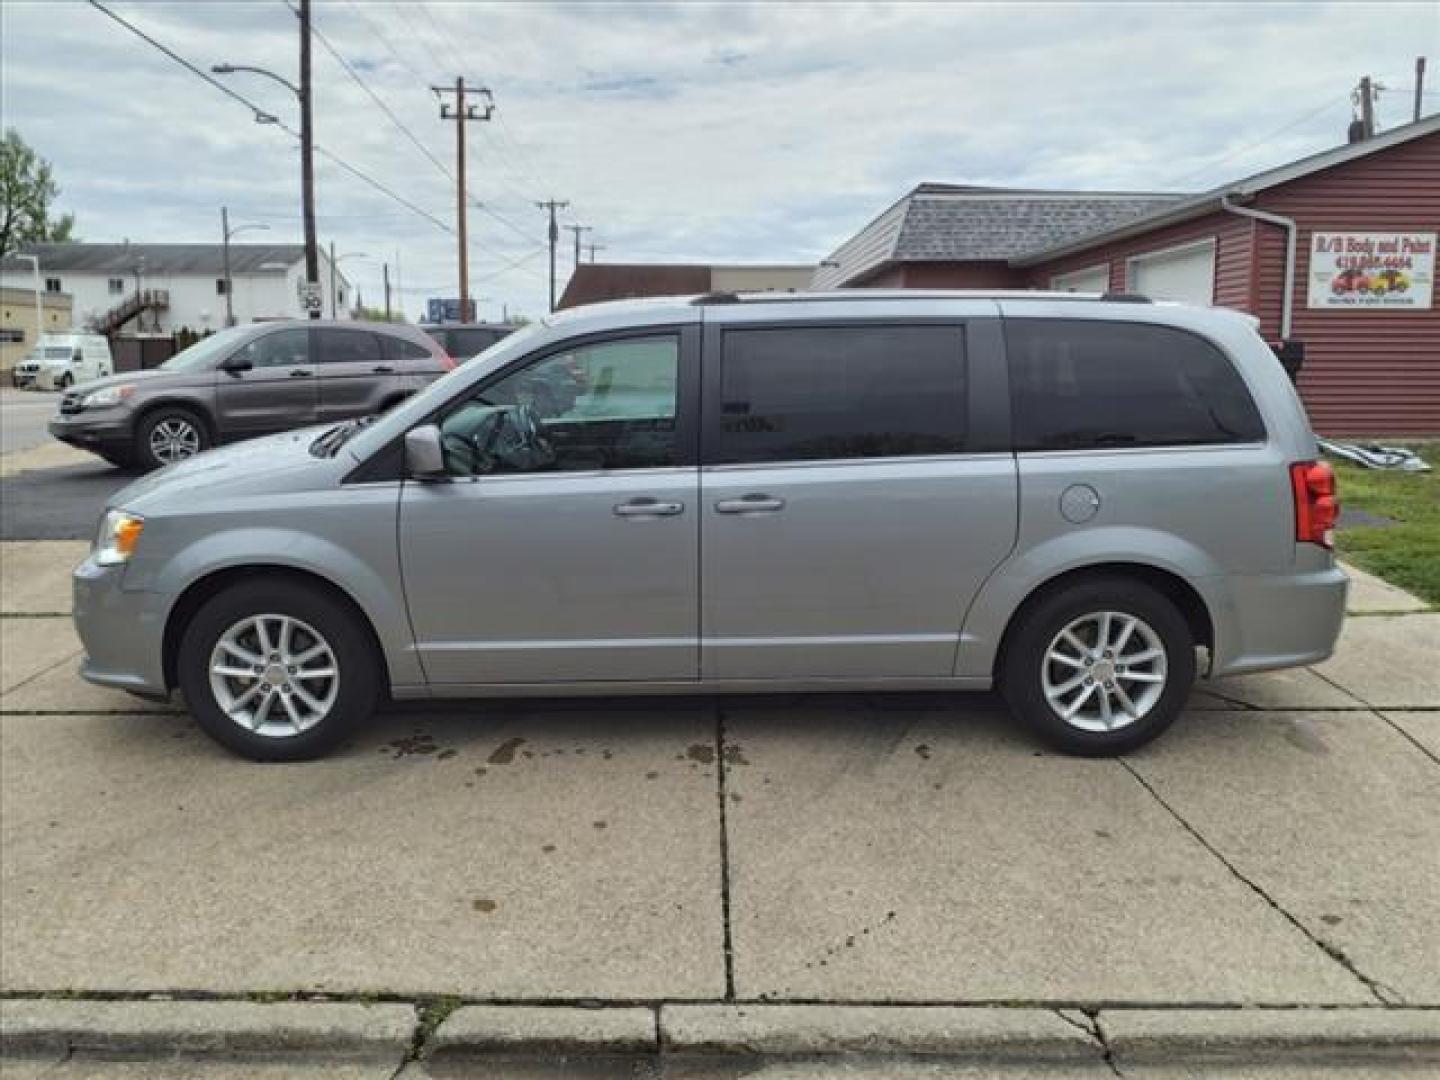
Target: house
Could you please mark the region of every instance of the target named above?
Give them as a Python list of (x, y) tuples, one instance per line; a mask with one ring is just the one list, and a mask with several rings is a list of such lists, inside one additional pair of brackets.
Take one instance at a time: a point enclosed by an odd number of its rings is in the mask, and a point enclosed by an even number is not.
[(0, 374), (8, 375), (18, 361), (32, 350), (36, 343), (37, 315), (44, 333), (62, 333), (72, 328), (72, 299), (68, 294), (60, 293), (53, 294), (37, 293), (32, 284), (24, 288), (0, 285)]
[[(170, 334), (183, 328), (198, 332), (220, 329), (228, 324), (224, 246), (220, 244), (122, 244), (52, 243), (23, 246), (21, 253), (38, 256), (45, 293), (68, 293), (73, 299), (74, 326), (111, 334), (120, 331)], [(231, 244), (229, 250), (231, 309), (235, 323), (304, 316), (299, 289), (304, 280), (304, 246), (296, 244)], [(7, 258), (0, 265), (0, 285), (32, 288), (33, 272), (29, 261)], [(336, 272), (333, 297), (335, 317), (347, 318), (353, 294), (348, 281)], [(331, 269), (324, 250), (319, 253), (324, 315), (332, 314)]]
[(798, 291), (810, 287), (815, 268), (810, 265), (751, 265), (582, 263), (577, 267), (557, 304), (560, 309), (608, 300), (667, 295), (682, 295), (720, 291)]
[(820, 262), (814, 287), (1013, 288), (1140, 292), (1155, 298), (1231, 307), (1257, 316), (1262, 335), (1287, 357), (1304, 359), (1297, 383), (1316, 430), (1327, 435), (1440, 436), (1440, 311), (1435, 302), (1436, 241), (1440, 226), (1440, 116), (1434, 116), (1197, 194), (1040, 192), (920, 185)]

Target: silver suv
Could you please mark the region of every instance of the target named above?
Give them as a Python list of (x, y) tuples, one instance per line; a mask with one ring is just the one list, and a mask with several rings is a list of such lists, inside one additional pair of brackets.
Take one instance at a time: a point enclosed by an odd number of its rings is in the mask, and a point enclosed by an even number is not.
[(259, 323), (224, 330), (195, 343), (154, 369), (120, 374), (83, 383), (66, 391), (47, 429), (56, 439), (98, 454), (115, 465), (153, 469), (187, 458), (214, 445), (383, 411), (456, 366), (430, 336), (409, 325), (297, 320)]
[(1289, 379), (1245, 315), (1082, 295), (855, 292), (711, 296), (595, 305), (556, 315), (511, 336), (382, 417), (260, 440), (177, 464), (114, 495), (91, 555), (75, 572), (75, 610), (90, 681), (151, 696), (180, 690), (198, 723), (222, 744), (258, 760), (317, 756), (365, 720), (378, 699), (695, 692), (1000, 689), (1015, 715), (1056, 747), (1088, 756), (1127, 752), (1162, 732), (1179, 713), (1195, 679), (1307, 664), (1329, 656), (1341, 625), (1347, 581), (1332, 557), (1335, 489)]

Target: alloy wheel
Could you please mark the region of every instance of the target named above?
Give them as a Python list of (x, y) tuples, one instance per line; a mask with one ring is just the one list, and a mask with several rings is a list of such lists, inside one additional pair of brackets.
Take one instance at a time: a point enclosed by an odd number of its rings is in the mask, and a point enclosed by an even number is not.
[(1124, 728), (1146, 716), (1155, 706), (1166, 687), (1168, 666), (1165, 646), (1156, 631), (1140, 617), (1122, 612), (1100, 611), (1079, 616), (1055, 635), (1044, 655), (1041, 676), (1045, 699), (1063, 722), (1086, 732), (1109, 732)]
[(170, 417), (162, 420), (154, 426), (149, 436), (149, 448), (157, 461), (167, 464), (191, 457), (200, 452), (201, 444), (200, 434), (194, 423), (178, 417)]
[(210, 687), (221, 710), (245, 731), (267, 737), (282, 738), (301, 734), (325, 718), (335, 703), (340, 685), (338, 665), (330, 644), (310, 625), (289, 615), (259, 614), (241, 619), (222, 634), (212, 651), (209, 665)]

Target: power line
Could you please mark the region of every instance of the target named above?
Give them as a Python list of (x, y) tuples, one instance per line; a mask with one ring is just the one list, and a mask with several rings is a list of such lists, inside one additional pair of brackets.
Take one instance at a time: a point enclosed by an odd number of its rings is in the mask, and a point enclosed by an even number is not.
[[(189, 61), (108, 8), (98, 0), (87, 0), (92, 6), (175, 62), (250, 110), (257, 120), (277, 126), (293, 138), (299, 138), (299, 133), (292, 127), (261, 109), (256, 104), (217, 80)], [(389, 198), (448, 232), (453, 231), (447, 224), (340, 157), (315, 143), (312, 150)]]
[(1207, 172), (1214, 167), (1265, 145), (1275, 138), (1309, 121), (1335, 105), (1351, 99), (1348, 91), (1340, 96), (1328, 99), (1321, 105), (1297, 119), (1286, 124), (1253, 143), (1212, 160), (1200, 168), (1175, 179), (1163, 183), (1166, 187), (1182, 183)]

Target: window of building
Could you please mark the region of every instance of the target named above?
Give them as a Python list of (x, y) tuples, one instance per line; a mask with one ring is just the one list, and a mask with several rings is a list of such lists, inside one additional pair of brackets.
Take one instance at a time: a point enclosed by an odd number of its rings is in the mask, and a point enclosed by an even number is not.
[(1172, 300), (1206, 306), (1213, 304), (1216, 244), (1213, 238), (1132, 257), (1127, 263), (1127, 290), (1156, 299)]
[(603, 342), (548, 356), (491, 384), (446, 417), (441, 426), (447, 469), (458, 474), (650, 468), (676, 465), (679, 454), (676, 432), (680, 341), (671, 334)]
[(1227, 357), (1214, 345), (1191, 333), (1163, 326), (1082, 320), (1012, 319), (1006, 323), (1015, 449), (1020, 450), (1052, 450), (1217, 443), (1262, 440), (1264, 427), (1249, 392)]
[(125, 289), (124, 278), (113, 277), (108, 279), (108, 291), (110, 295), (120, 295), (124, 293)]
[(962, 328), (955, 326), (858, 326), (854, 327), (735, 330), (724, 333), (719, 431), (708, 457), (715, 462), (731, 463), (948, 454), (964, 450), (966, 441), (967, 377)]
[(228, 284), (225, 278), (217, 278), (215, 284), (216, 295), (222, 296), (226, 295), (228, 291)]
[(57, 277), (47, 277), (45, 280), (45, 291), (48, 293), (59, 293), (63, 291), (62, 286), (61, 279)]

